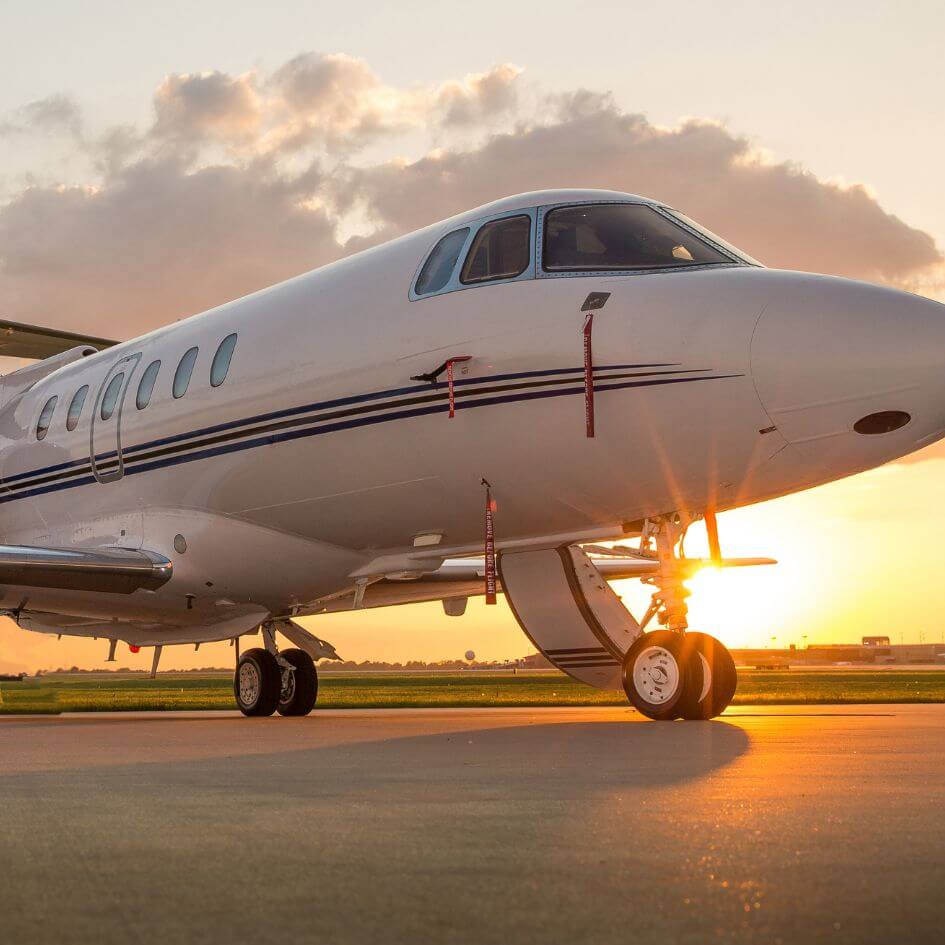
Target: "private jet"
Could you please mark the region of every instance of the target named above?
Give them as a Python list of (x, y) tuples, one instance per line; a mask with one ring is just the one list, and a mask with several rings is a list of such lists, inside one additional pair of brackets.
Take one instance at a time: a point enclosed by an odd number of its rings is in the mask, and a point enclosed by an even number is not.
[[(651, 719), (709, 719), (725, 711), (738, 683), (732, 655), (714, 636), (688, 630), (686, 581), (701, 567), (770, 564), (770, 558), (723, 558), (716, 514), (846, 477), (912, 452), (945, 436), (945, 306), (904, 292), (840, 278), (770, 269), (663, 202), (606, 190), (558, 190), (523, 194), (496, 201), (132, 340), (121, 342), (11, 322), (0, 323), (0, 354), (33, 360), (0, 380), (0, 609), (26, 630), (107, 640), (112, 660), (118, 643), (154, 649), (153, 672), (165, 646), (231, 640), (236, 654), (235, 698), (246, 716), (304, 716), (317, 704), (318, 660), (338, 658), (334, 647), (301, 625), (300, 619), (352, 609), (441, 600), (446, 615), (460, 617), (470, 596), (505, 597), (523, 632), (556, 668), (593, 687), (624, 691), (635, 709)], [(637, 577), (654, 589), (648, 611), (637, 621), (608, 582)], [(684, 536), (698, 520), (706, 523), (710, 558), (686, 558)], [(259, 646), (239, 650), (246, 635), (260, 635)]]

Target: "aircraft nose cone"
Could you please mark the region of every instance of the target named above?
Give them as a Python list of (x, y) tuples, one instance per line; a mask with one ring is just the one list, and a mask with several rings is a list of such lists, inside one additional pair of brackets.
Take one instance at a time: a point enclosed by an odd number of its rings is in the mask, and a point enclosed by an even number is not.
[(945, 305), (904, 292), (843, 279), (795, 273), (772, 273), (772, 286), (752, 341), (751, 367), (758, 394), (782, 437), (797, 448), (845, 459), (850, 467), (864, 468), (913, 451), (945, 434)]

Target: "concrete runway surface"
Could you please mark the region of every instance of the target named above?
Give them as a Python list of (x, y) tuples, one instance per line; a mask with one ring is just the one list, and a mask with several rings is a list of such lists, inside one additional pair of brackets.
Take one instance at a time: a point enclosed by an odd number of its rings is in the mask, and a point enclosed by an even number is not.
[(233, 714), (147, 714), (0, 720), (0, 936), (10, 943), (287, 943), (563, 943), (606, 942), (912, 943), (945, 941), (945, 705), (739, 708), (710, 723), (650, 723), (623, 709), (378, 710), (317, 712), (308, 719), (245, 720)]

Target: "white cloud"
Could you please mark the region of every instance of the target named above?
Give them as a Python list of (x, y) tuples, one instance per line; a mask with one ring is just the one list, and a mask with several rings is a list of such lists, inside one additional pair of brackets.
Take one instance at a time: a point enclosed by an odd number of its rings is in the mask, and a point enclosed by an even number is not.
[(167, 76), (155, 93), (154, 100), (156, 119), (153, 132), (157, 137), (167, 136), (199, 142), (208, 137), (216, 137), (226, 140), (252, 139), (258, 131), (261, 105), (252, 73), (235, 78), (219, 72), (205, 72), (198, 74), (178, 74)]

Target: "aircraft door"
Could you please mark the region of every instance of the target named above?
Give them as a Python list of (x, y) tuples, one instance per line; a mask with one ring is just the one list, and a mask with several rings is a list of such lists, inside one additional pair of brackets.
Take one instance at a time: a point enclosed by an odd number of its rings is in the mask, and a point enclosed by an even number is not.
[(104, 483), (121, 479), (124, 473), (121, 439), (121, 426), (124, 401), (130, 382), (141, 356), (141, 352), (121, 358), (113, 365), (102, 382), (95, 400), (91, 418), (90, 435), (90, 456), (92, 472), (98, 481)]

